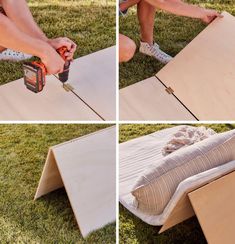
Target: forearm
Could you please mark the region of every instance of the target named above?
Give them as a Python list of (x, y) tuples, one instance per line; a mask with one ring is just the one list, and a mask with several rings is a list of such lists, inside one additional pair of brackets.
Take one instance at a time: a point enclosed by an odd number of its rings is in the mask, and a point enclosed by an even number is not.
[(19, 30), (16, 26), (12, 21), (2, 14), (0, 14), (0, 46), (1, 46), (26, 53), (42, 58), (45, 56), (50, 54), (52, 47), (46, 43), (46, 42), (36, 38), (34, 38), (30, 36)]
[(25, 0), (1, 0), (1, 3), (5, 11), (8, 18), (13, 21), (18, 28), (23, 32), (33, 37), (46, 41), (48, 40), (46, 36), (36, 23), (34, 20)]
[(202, 14), (202, 8), (198, 6), (190, 4), (188, 4), (180, 0), (145, 0), (155, 7), (166, 11), (177, 15), (195, 18), (201, 18)]

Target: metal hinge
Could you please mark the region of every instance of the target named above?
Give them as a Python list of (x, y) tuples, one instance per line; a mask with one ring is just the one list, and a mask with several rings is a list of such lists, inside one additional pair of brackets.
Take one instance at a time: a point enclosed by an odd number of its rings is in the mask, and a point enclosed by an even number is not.
[(169, 87), (165, 89), (168, 94), (173, 94), (174, 92), (174, 90), (170, 87)]
[(69, 84), (63, 84), (63, 88), (68, 92), (68, 91), (72, 91), (75, 89)]

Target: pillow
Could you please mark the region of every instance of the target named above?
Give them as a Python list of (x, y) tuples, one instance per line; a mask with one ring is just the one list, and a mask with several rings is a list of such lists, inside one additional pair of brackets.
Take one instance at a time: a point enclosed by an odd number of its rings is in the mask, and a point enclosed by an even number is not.
[(161, 214), (173, 195), (180, 182), (189, 177), (199, 173), (226, 163), (235, 160), (235, 129), (227, 132), (214, 135), (202, 141), (176, 151), (157, 162), (149, 166), (138, 178), (132, 190), (132, 194), (135, 198), (135, 203), (142, 212), (153, 215), (157, 215)]

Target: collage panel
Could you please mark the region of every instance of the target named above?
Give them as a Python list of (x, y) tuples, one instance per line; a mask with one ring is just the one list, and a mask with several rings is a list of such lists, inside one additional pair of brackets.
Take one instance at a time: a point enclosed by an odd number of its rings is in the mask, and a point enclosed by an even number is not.
[(233, 227), (234, 219), (234, 212), (235, 158), (234, 152), (235, 124), (121, 124), (119, 132), (119, 199), (120, 203), (119, 210), (119, 243), (234, 243)]
[(203, 0), (178, 1), (138, 0), (119, 0), (119, 77), (119, 107), (120, 121), (234, 121), (234, 108), (233, 95), (235, 91), (234, 81), (235, 75), (234, 67), (235, 62), (233, 57), (235, 53), (234, 45), (235, 37), (233, 30), (235, 26), (235, 8), (234, 1), (217, 0), (213, 1)]
[(50, 0), (39, 1), (35, 0), (24, 0), (14, 1), (0, 0), (1, 10), (0, 15), (1, 20), (0, 55), (0, 105), (0, 121), (116, 121), (116, 4), (115, 0), (104, 1), (92, 0), (59, 0), (54, 1)]
[(1, 151), (0, 190), (0, 243), (116, 243), (116, 165), (116, 130), (115, 125), (105, 124), (10, 124), (0, 125), (1, 140), (0, 145)]

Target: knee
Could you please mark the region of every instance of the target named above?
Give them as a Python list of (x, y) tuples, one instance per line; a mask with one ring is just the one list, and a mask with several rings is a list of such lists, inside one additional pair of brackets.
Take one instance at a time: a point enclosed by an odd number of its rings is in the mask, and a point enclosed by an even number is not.
[(123, 35), (120, 35), (119, 38), (119, 62), (127, 62), (132, 59), (135, 53), (136, 49), (136, 45), (134, 41), (127, 37)]

